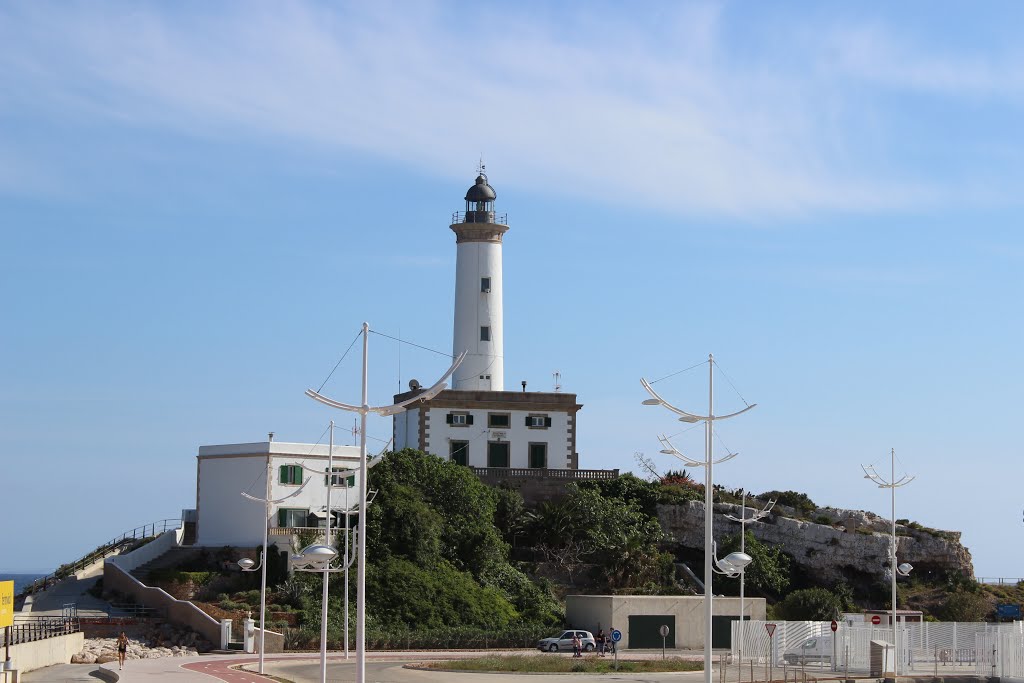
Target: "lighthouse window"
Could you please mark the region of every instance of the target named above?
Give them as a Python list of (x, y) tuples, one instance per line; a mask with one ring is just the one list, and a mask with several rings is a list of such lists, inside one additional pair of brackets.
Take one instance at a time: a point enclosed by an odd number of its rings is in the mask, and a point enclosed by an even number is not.
[(481, 280), (481, 293), (489, 293), (491, 289), (491, 277), (482, 277)]
[(510, 427), (510, 414), (506, 413), (488, 413), (488, 428), (506, 428)]
[(491, 330), (489, 326), (481, 326), (480, 331), (480, 341), (491, 341)]
[(550, 417), (545, 415), (530, 415), (526, 417), (525, 426), (534, 429), (542, 429), (551, 427), (552, 422)]
[(465, 413), (448, 413), (446, 416), (446, 423), (453, 426), (465, 427), (473, 424), (473, 420), (472, 415)]

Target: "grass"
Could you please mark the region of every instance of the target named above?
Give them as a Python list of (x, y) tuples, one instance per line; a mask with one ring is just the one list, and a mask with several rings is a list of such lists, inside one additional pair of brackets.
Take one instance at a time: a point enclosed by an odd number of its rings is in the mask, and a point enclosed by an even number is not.
[[(615, 672), (615, 661), (613, 656), (600, 657), (592, 654), (579, 658), (575, 658), (553, 654), (539, 655), (499, 655), (459, 660), (429, 662), (425, 665), (429, 668), (464, 671), (543, 673), (611, 673)], [(618, 662), (618, 673), (642, 673), (692, 671), (703, 671), (703, 662), (677, 658), (634, 660), (620, 658)]]

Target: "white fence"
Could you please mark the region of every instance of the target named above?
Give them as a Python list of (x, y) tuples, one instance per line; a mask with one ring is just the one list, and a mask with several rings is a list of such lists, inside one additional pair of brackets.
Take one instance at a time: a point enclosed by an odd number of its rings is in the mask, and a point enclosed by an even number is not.
[(977, 675), (996, 677), (1004, 681), (1010, 681), (1015, 683), (1024, 682), (1024, 623), (1020, 622), (994, 625), (994, 628), (976, 636), (976, 649), (978, 653), (976, 668)]
[[(829, 622), (791, 622), (737, 621), (732, 624), (732, 659), (735, 664), (742, 657), (744, 668), (757, 666), (762, 673), (772, 669), (798, 667), (810, 673), (839, 672), (875, 675), (880, 664), (877, 651), (891, 646), (893, 633), (890, 626), (880, 627), (865, 623), (840, 622), (834, 635)], [(1001, 624), (954, 622), (899, 623), (897, 630), (897, 665), (899, 673), (938, 676), (960, 674), (995, 675), (1024, 682), (1024, 634), (1021, 623)], [(872, 667), (872, 641), (879, 641), (887, 645), (876, 645), (876, 661)], [(774, 636), (769, 636), (768, 625), (773, 625)]]

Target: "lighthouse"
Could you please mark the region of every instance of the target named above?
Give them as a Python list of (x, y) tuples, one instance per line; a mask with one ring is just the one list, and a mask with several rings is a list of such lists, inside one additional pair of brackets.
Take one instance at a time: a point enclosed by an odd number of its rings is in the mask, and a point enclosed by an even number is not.
[(465, 195), (465, 211), (455, 212), (450, 228), (455, 233), (457, 247), (454, 309), (453, 358), (467, 350), (467, 357), (453, 375), (452, 388), (458, 390), (502, 391), (504, 387), (502, 280), (502, 239), (509, 228), (503, 216), (497, 218), (494, 208), (497, 196), (481, 166), (478, 176)]
[[(576, 448), (577, 414), (581, 407), (575, 394), (562, 392), (559, 385), (549, 392), (527, 391), (527, 381), (521, 380), (511, 392), (504, 387), (504, 375), (502, 251), (503, 236), (509, 231), (505, 216), (494, 213), (497, 195), (481, 165), (474, 183), (465, 194), (465, 209), (453, 213), (450, 228), (456, 237), (456, 261), (453, 334), (453, 358), (466, 351), (468, 355), (453, 375), (451, 388), (415, 403), (394, 416), (394, 448), (413, 447), (470, 468), (490, 483), (509, 476), (547, 477), (546, 470), (577, 470), (557, 475), (564, 481), (587, 473), (579, 470)], [(416, 379), (409, 379), (409, 391), (396, 395), (395, 402), (402, 402), (426, 391)]]

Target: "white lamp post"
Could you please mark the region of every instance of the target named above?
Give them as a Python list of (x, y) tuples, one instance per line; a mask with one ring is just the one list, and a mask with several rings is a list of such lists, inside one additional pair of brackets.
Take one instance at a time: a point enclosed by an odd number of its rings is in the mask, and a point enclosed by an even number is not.
[(282, 498), (274, 500), (270, 498), (271, 492), (272, 470), (272, 459), (271, 446), (268, 445), (268, 451), (265, 477), (266, 481), (265, 498), (257, 498), (245, 492), (241, 492), (242, 496), (252, 501), (265, 503), (265, 511), (263, 523), (264, 529), (262, 551), (259, 566), (250, 558), (242, 558), (237, 562), (243, 571), (254, 571), (261, 570), (260, 625), (259, 650), (259, 674), (264, 675), (266, 589), (269, 524), (272, 505), (277, 505), (299, 494), (305, 487), (308, 481), (304, 482), (297, 490)]
[(399, 403), (385, 406), (374, 407), (368, 406), (368, 323), (364, 322), (362, 326), (363, 344), (361, 405), (346, 404), (326, 397), (311, 389), (306, 390), (306, 395), (328, 406), (360, 414), (360, 438), (359, 516), (357, 535), (358, 548), (357, 552), (358, 564), (357, 574), (356, 683), (365, 683), (365, 605), (366, 499), (367, 451), (366, 447), (367, 417), (370, 412), (382, 416), (390, 416), (406, 410), (407, 406), (416, 402), (432, 398), (446, 388), (445, 382), (454, 372), (466, 357), (466, 352), (461, 353), (437, 383), (424, 392)]
[(897, 575), (908, 576), (913, 567), (908, 563), (898, 564), (897, 553), (896, 519), (895, 506), (895, 490), (910, 483), (916, 477), (905, 474), (899, 479), (895, 479), (895, 458), (894, 449), (891, 449), (891, 470), (890, 479), (886, 480), (878, 474), (873, 465), (862, 466), (866, 478), (872, 481), (880, 488), (888, 488), (891, 492), (891, 524), (890, 558), (892, 614), (891, 621), (894, 653), (893, 664), (893, 677), (895, 682), (898, 675), (898, 661), (899, 657), (898, 636), (896, 621), (897, 597)]
[(659, 440), (665, 448), (661, 452), (673, 455), (693, 467), (704, 467), (706, 475), (705, 480), (705, 560), (704, 564), (705, 620), (704, 675), (705, 683), (712, 683), (712, 609), (713, 593), (712, 589), (713, 559), (713, 465), (721, 463), (735, 457), (736, 453), (731, 453), (717, 461), (713, 460), (712, 451), (713, 423), (739, 415), (753, 408), (756, 404), (748, 405), (742, 410), (730, 414), (719, 416), (714, 415), (714, 405), (713, 376), (714, 362), (713, 355), (708, 356), (709, 374), (709, 392), (708, 415), (702, 416), (684, 411), (670, 404), (657, 394), (646, 379), (641, 379), (641, 384), (652, 398), (643, 401), (643, 405), (659, 405), (678, 415), (680, 421), (691, 423), (705, 421), (705, 456), (703, 461), (696, 461), (684, 455), (674, 447), (666, 436), (660, 436)]
[[(742, 501), (741, 516), (725, 515), (728, 520), (741, 523), (741, 553), (745, 555), (745, 523), (761, 520), (769, 514), (776, 501), (771, 499), (766, 507), (753, 513), (750, 517), (745, 516), (747, 508), (745, 503), (746, 491), (744, 490)], [(743, 644), (745, 633), (744, 621), (745, 605), (745, 572), (740, 572), (740, 640), (738, 650), (738, 661), (740, 674), (742, 677), (743, 651)]]

